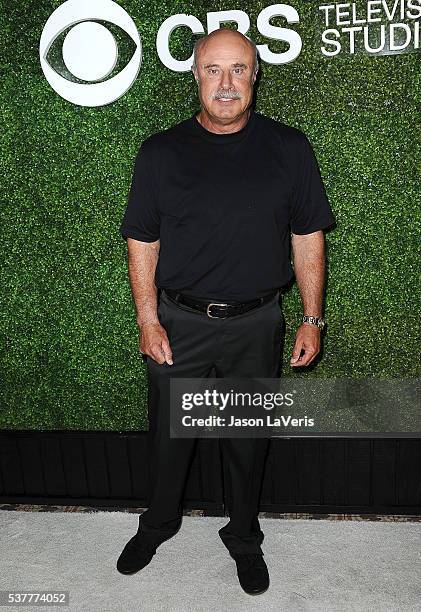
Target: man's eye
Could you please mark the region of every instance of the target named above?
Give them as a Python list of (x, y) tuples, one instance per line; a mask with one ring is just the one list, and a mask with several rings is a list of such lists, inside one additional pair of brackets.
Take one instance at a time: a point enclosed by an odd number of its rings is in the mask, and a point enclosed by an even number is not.
[(243, 69), (241, 68), (235, 68), (234, 71), (235, 74), (241, 74), (243, 71)]
[(217, 74), (218, 70), (216, 69), (211, 69), (210, 68), (209, 73), (213, 75)]

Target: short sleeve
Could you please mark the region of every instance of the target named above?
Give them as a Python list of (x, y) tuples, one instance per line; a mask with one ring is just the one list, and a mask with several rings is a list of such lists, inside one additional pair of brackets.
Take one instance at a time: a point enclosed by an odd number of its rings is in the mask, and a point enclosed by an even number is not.
[(126, 209), (120, 229), (121, 234), (124, 239), (131, 238), (145, 242), (153, 242), (159, 239), (160, 222), (160, 218), (157, 207), (157, 197), (156, 184), (153, 178), (151, 152), (143, 143), (136, 157), (130, 190)]
[(295, 234), (308, 234), (325, 228), (335, 223), (335, 219), (326, 195), (318, 164), (311, 143), (302, 131), (300, 139), (296, 146), (298, 151), (293, 156), (295, 167), (292, 174), (295, 178), (290, 223), (291, 232)]

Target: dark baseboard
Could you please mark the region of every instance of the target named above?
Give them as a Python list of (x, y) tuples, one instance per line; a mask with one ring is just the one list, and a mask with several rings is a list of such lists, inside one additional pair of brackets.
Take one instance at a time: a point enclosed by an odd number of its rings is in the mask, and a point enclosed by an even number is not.
[[(389, 439), (348, 438), (273, 438), (270, 445), (261, 495), (260, 512), (271, 513), (421, 515), (421, 438)], [(41, 504), (107, 507), (146, 507), (149, 491), (146, 432), (46, 431), (0, 430), (0, 503)], [(184, 509), (203, 510), (206, 515), (221, 516), (226, 514), (227, 487), (218, 439), (199, 439), (186, 486)]]

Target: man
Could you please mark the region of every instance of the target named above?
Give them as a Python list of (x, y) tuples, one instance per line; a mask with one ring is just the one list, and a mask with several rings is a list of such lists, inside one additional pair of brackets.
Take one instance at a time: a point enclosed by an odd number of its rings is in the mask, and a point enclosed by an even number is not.
[[(293, 367), (309, 365), (319, 353), (324, 275), (324, 228), (334, 223), (311, 145), (302, 131), (254, 112), (251, 107), (258, 64), (255, 44), (237, 31), (220, 28), (196, 42), (192, 70), (197, 84), (201, 107), (200, 113), (144, 141), (137, 156), (129, 200), (120, 232), (127, 239), (129, 276), (140, 330), (140, 351), (146, 355), (149, 399), (148, 409), (153, 489), (148, 509), (139, 517), (139, 530), (124, 547), (116, 566), (122, 574), (134, 573), (149, 564), (158, 545), (178, 532), (182, 518), (184, 486), (196, 440), (169, 436), (169, 377), (280, 377), (280, 350), (285, 324), (280, 302), (280, 289), (294, 276), (289, 256), (291, 232), (295, 271), (307, 319), (298, 328), (291, 363)], [(228, 465), (232, 490), (229, 522), (218, 533), (236, 563), (238, 578), (244, 591), (251, 594), (263, 593), (270, 583), (261, 545), (264, 536), (258, 521), (259, 496), (269, 438), (222, 438), (220, 442)]]

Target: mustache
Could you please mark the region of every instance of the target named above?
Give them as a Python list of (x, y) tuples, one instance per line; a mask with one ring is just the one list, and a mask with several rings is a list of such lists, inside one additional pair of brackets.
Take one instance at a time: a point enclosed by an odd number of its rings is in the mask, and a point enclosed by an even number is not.
[(231, 99), (241, 99), (242, 95), (238, 92), (234, 92), (222, 90), (219, 90), (213, 94), (213, 99), (218, 99), (222, 98)]

